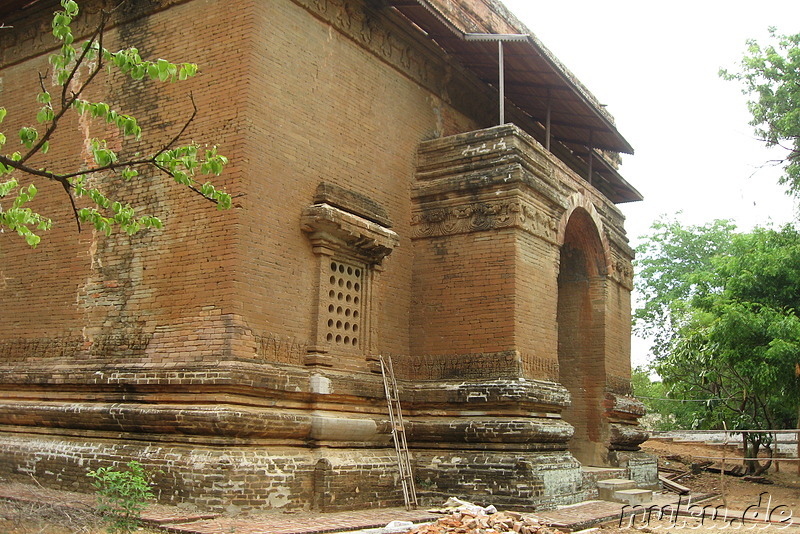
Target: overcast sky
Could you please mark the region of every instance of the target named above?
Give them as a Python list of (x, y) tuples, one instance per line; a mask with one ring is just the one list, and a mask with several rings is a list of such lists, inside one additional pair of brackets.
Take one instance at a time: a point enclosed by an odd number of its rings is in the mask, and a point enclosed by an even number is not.
[[(718, 78), (719, 67), (735, 70), (750, 37), (765, 43), (770, 25), (787, 34), (800, 33), (800, 0), (760, 2), (702, 0), (662, 2), (631, 0), (546, 2), (538, 0), (502, 0), (515, 15), (550, 49), (614, 115), (619, 130), (634, 147), (636, 155), (624, 156), (621, 174), (646, 197), (643, 202), (622, 205), (628, 233), (633, 245), (660, 214), (676, 215), (685, 223), (698, 224), (718, 218), (734, 219), (742, 230), (771, 220), (780, 224), (794, 219), (794, 204), (775, 183), (781, 170), (763, 164), (781, 154), (766, 150), (754, 136), (741, 86)], [(634, 363), (642, 363), (646, 357), (646, 344), (634, 342)]]

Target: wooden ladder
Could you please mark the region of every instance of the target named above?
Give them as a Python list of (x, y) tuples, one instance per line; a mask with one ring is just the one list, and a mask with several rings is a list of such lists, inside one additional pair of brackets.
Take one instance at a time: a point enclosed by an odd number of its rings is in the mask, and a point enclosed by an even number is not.
[(401, 484), (407, 510), (417, 507), (418, 503), (412, 473), (411, 465), (402, 414), (397, 384), (393, 370), (391, 357), (379, 356), (384, 386), (388, 407), (391, 430), (396, 451)]

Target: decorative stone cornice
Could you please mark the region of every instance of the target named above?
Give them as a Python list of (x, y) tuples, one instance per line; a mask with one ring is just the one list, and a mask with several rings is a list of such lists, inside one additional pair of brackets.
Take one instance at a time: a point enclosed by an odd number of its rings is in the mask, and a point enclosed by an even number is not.
[(609, 416), (629, 420), (637, 419), (646, 414), (646, 409), (643, 403), (634, 397), (625, 395), (621, 395), (607, 392), (605, 402), (606, 408)]
[(366, 262), (372, 264), (379, 264), (399, 243), (399, 237), (395, 232), (376, 223), (325, 203), (311, 205), (304, 209), (301, 218), (301, 228), (308, 236), (315, 248), (327, 249), (333, 252), (342, 252), (348, 255), (355, 255)]
[(513, 417), (485, 416), (471, 415), (462, 417), (454, 421), (450, 418), (409, 418), (406, 423), (409, 428), (409, 439), (418, 445), (425, 442), (426, 447), (448, 448), (447, 446), (463, 448), (467, 443), (476, 448), (490, 448), (493, 443), (502, 443), (504, 447), (526, 445), (525, 449), (552, 449), (555, 443), (566, 449), (566, 444), (574, 436), (574, 428), (568, 423), (559, 418), (517, 416)]
[(512, 228), (520, 229), (557, 245), (557, 226), (556, 219), (541, 208), (523, 199), (521, 190), (513, 190), (497, 198), (465, 203), (456, 202), (428, 203), (412, 215), (412, 238), (423, 238), (453, 235), (472, 232)]

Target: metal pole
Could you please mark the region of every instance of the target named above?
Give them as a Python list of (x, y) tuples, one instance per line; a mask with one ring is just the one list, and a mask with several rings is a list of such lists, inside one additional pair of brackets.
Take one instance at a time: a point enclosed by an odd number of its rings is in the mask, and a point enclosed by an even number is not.
[(548, 151), (550, 150), (551, 136), (551, 90), (552, 89), (548, 88), (547, 93), (547, 100), (546, 119), (545, 126), (546, 130), (545, 135), (545, 147)]
[(504, 68), (504, 58), (503, 41), (498, 39), (498, 50), (499, 72), (499, 116), (500, 120), (499, 124), (501, 125), (505, 124), (505, 116), (504, 95), (505, 91)]
[(504, 62), (504, 54), (503, 41), (516, 42), (524, 42), (529, 40), (530, 36), (526, 34), (493, 34), (471, 33), (464, 33), (462, 38), (466, 41), (498, 41), (499, 81), (498, 85), (499, 89), (499, 119), (500, 125), (505, 124), (505, 85)]
[(591, 129), (589, 133), (588, 160), (588, 182), (592, 185), (593, 179), (593, 132)]

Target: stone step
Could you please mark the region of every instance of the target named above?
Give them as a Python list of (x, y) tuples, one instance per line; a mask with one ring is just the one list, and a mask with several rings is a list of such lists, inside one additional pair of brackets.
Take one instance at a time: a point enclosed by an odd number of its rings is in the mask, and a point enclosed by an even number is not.
[(650, 490), (635, 488), (637, 489), (629, 489), (614, 491), (613, 498), (616, 502), (625, 503), (631, 505), (637, 505), (647, 503), (653, 501), (653, 492)]
[(582, 466), (581, 469), (585, 483), (590, 486), (596, 487), (598, 481), (603, 480), (626, 477), (626, 469), (622, 468), (608, 468), (602, 467)]
[(637, 486), (635, 481), (621, 478), (617, 478), (613, 479), (597, 480), (598, 497), (602, 500), (620, 502), (615, 499), (615, 492), (625, 490), (636, 489)]

